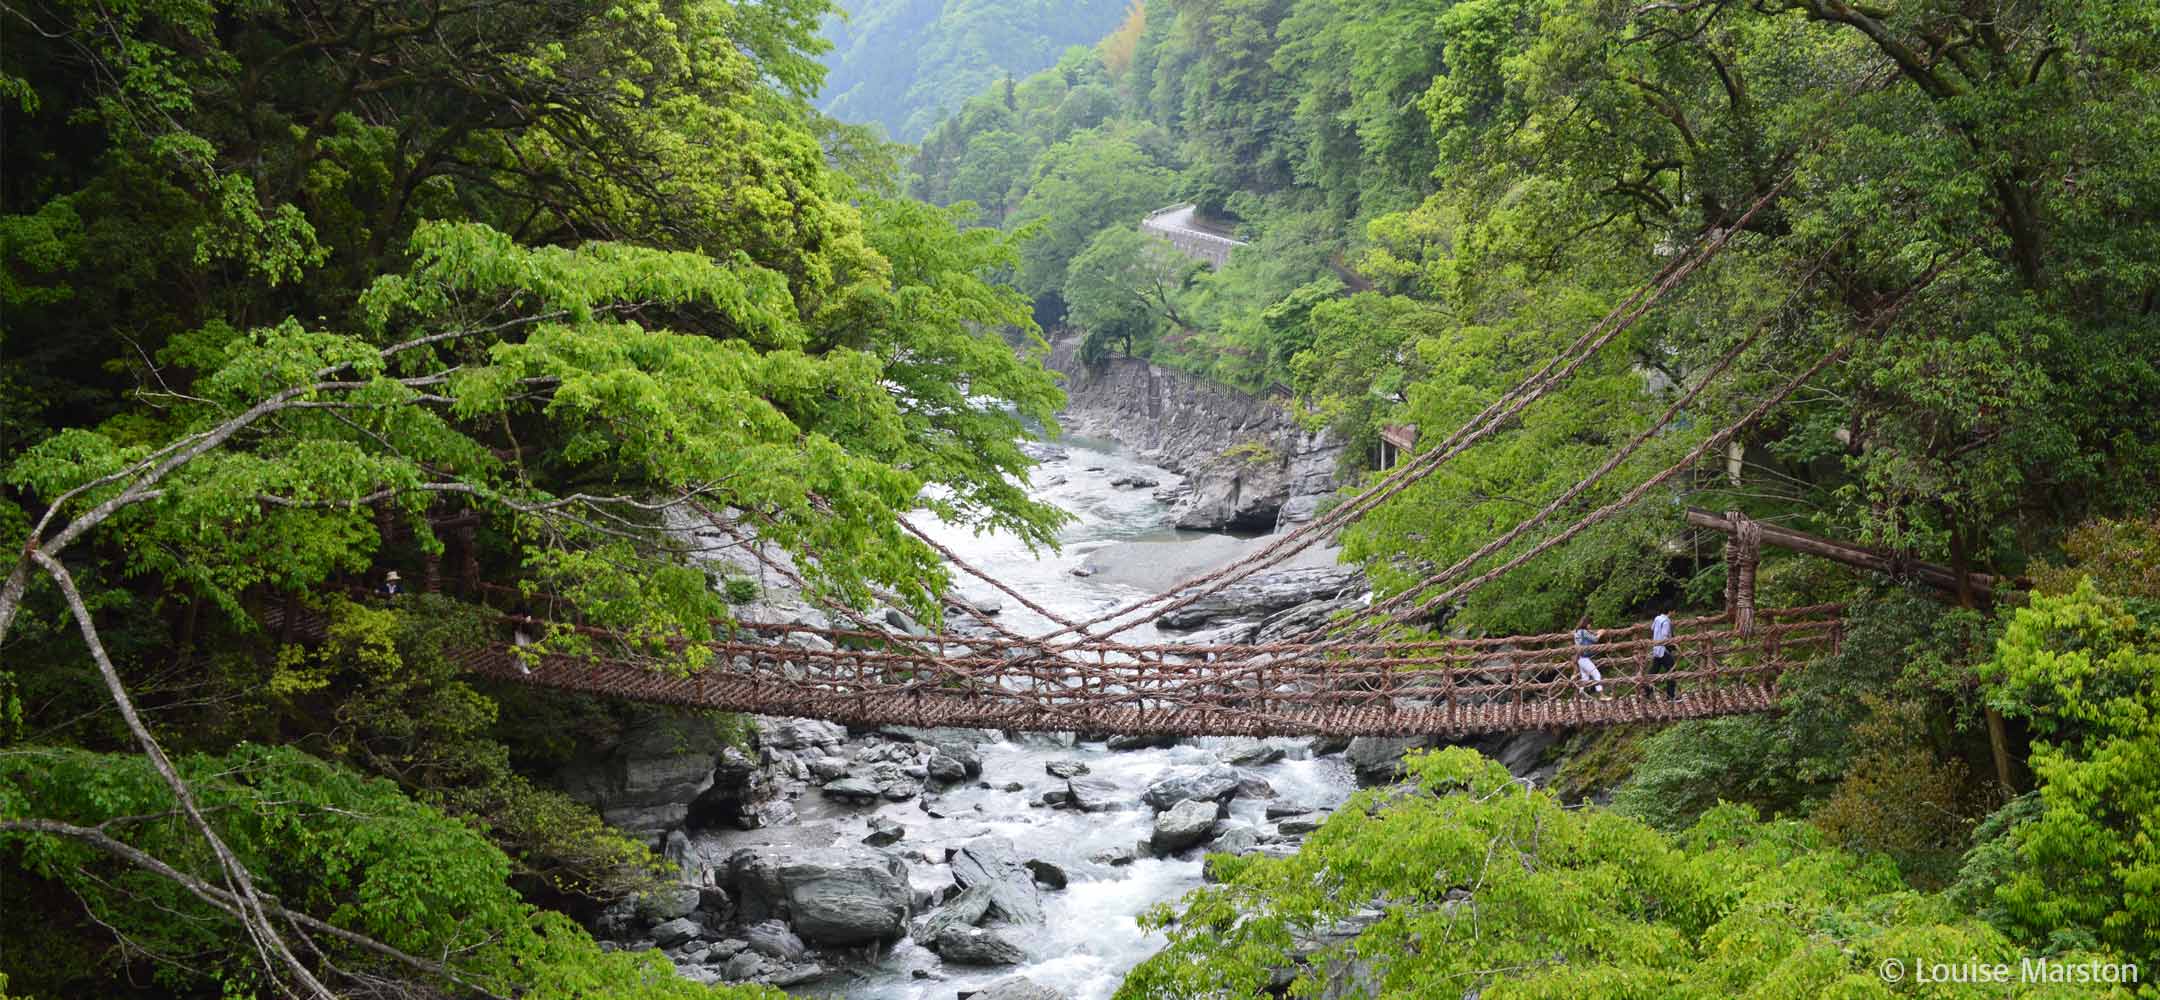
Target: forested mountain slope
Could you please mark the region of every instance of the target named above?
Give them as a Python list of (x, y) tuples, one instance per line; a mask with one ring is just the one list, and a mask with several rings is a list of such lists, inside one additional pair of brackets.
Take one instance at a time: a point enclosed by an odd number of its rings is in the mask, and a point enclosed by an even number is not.
[[(534, 776), (614, 721), (605, 706), (476, 681), (449, 654), (489, 637), (529, 656), (607, 654), (684, 677), (715, 667), (733, 582), (708, 576), (699, 528), (752, 530), (803, 569), (814, 597), (939, 619), (949, 570), (900, 520), (910, 510), (1051, 545), (1065, 515), (1025, 492), (1027, 429), (1062, 405), (1041, 329), (1282, 397), (1351, 444), (1350, 480), (1370, 484), (1379, 429), (1416, 427), (1422, 457), (1526, 379), (1549, 390), (1338, 534), (1398, 636), (1539, 634), (1722, 605), (1724, 542), (1683, 528), (1686, 507), (1727, 510), (1993, 576), (2001, 589), (1944, 591), (1775, 552), (1761, 562), (1762, 605), (1845, 604), (1843, 646), (1782, 680), (1782, 712), (1579, 739), (1549, 793), (1454, 749), (1333, 815), (1295, 856), (1216, 862), (1216, 885), (1154, 916), (1167, 948), (1125, 983), (1128, 997), (1320, 995), (1583, 997), (1967, 996), (1883, 977), (1879, 959), (2146, 961), (2160, 954), (2160, 155), (2160, 0), (1609, 2), (1602, 0), (1161, 0), (1150, 8), (897, 6), (866, 13), (844, 50), (921, 59), (944, 75), (834, 81), (908, 135), (958, 87), (974, 92), (911, 155), (819, 111), (822, 2), (725, 0), (263, 4), (218, 0), (11, 2), (0, 68), (0, 814), (0, 990), (11, 996), (773, 996), (761, 985), (706, 988), (651, 951), (604, 949), (568, 913), (681, 874)], [(1184, 198), (1250, 242), (1216, 271), (1136, 232), (1142, 213)], [(582, 623), (505, 641), (480, 593), (507, 610), (558, 610)], [(1812, 376), (1726, 448), (1714, 435), (1800, 374)], [(2010, 985), (1990, 995), (2126, 996), (2106, 983)], [(1004, 84), (1008, 52), (1050, 68)], [(389, 572), (442, 585), (386, 594)], [(1228, 461), (1280, 458), (1226, 439)]]
[(1026, 76), (1052, 64), (1068, 46), (1090, 44), (1120, 23), (1133, 0), (854, 0), (824, 19), (822, 31), (833, 47), (821, 57), (828, 73), (818, 103), (824, 111), (843, 121), (880, 124), (891, 139), (913, 143), (967, 98), (1004, 79)]
[[(971, 100), (922, 140), (910, 189), (1026, 237), (1016, 278), (1044, 326), (1081, 339), (1083, 357), (1128, 353), (1253, 390), (1284, 390), (1313, 423), (1334, 426), (1370, 483), (1380, 428), (1414, 426), (1426, 451), (1610, 315), (1623, 329), (1546, 397), (1340, 536), (1408, 626), (1479, 634), (1539, 633), (1720, 604), (1722, 541), (1684, 528), (1685, 507), (1730, 510), (2022, 582), (2004, 593), (1933, 593), (1795, 557), (1771, 556), (1762, 581), (1778, 602), (1850, 601), (1854, 629), (1844, 652), (1788, 679), (1787, 715), (1686, 724), (1586, 742), (1564, 773), (1578, 793), (1620, 785), (1616, 804), (1695, 851), (1732, 833), (1690, 829), (1720, 799), (1808, 817), (1832, 846), (1895, 863), (1898, 880), (1826, 881), (1886, 907), (1885, 887), (1957, 888), (1947, 913), (1979, 914), (2002, 938), (1969, 938), (1980, 951), (2160, 955), (2160, 915), (2147, 904), (2160, 802), (2148, 678), (2160, 640), (2153, 586), (2160, 474), (2160, 162), (2143, 139), (2160, 128), (2160, 3), (2031, 2), (1978, 9), (1940, 2), (1615, 5), (1587, 0), (1165, 0), (1085, 55)], [(1777, 944), (1758, 970), (1707, 984), (1676, 975), (1722, 946), (1703, 919), (1574, 907), (1526, 884), (1515, 929), (1441, 959), (1389, 963), (1386, 990), (1424, 996), (1499, 970), (1524, 995), (1732, 995), (1757, 982), (1777, 996), (1888, 989), (1852, 958), (1916, 930), (1840, 924), (1852, 897), (1812, 900), (1795, 920), (1843, 927), (1827, 954)], [(1387, 957), (1474, 929), (1439, 891), (1468, 873), (1431, 870), (1382, 824), (1342, 819), (1341, 838), (1290, 861), (1241, 863), (1226, 888), (1177, 911), (1176, 948), (1127, 984), (1131, 997), (1260, 991), (1301, 935), (1379, 897), (1393, 901), (1381, 929), (1344, 947)], [(1821, 374), (1727, 449), (1582, 530), (1570, 525), (1630, 491), (1792, 376), (1821, 363)], [(1143, 211), (1183, 198), (1251, 242), (1214, 271), (1135, 231)], [(1704, 241), (1725, 237), (1724, 250), (1637, 317), (1633, 298)], [(1678, 933), (1686, 943), (1642, 969), (1605, 943)], [(1810, 841), (1746, 890), (1781, 898)], [(1518, 568), (1477, 589), (1456, 584), (1505, 561)], [(1665, 887), (1640, 887), (1620, 899), (1672, 900)]]
[[(466, 677), (445, 653), (487, 634), (477, 584), (525, 585), (630, 638), (612, 651), (681, 672), (706, 666), (727, 601), (669, 520), (729, 509), (802, 564), (819, 593), (861, 604), (873, 590), (934, 620), (943, 564), (898, 523), (932, 484), (943, 516), (1045, 542), (1063, 515), (1021, 493), (1023, 419), (1047, 419), (1062, 401), (1020, 295), (990, 281), (1014, 260), (1006, 238), (891, 192), (891, 152), (812, 110), (820, 4), (674, 0), (662, 3), (260, 5), (201, 0), (149, 4), (54, 2), (10, 6), (0, 68), (6, 135), (0, 185), (0, 534), (8, 538), (0, 621), (0, 992), (38, 996), (709, 996), (653, 953), (606, 952), (557, 909), (653, 884), (655, 857), (528, 773), (611, 723), (595, 702), (519, 697)], [(267, 606), (327, 621), (319, 643), (259, 627)], [(532, 637), (528, 653), (590, 651), (594, 643), (567, 628)], [(349, 589), (382, 587), (399, 570), (414, 593), (359, 604)]]
[[(1825, 393), (1781, 412), (1752, 436), (1750, 458), (1776, 478), (1747, 491), (1783, 518), (1976, 567), (2015, 571), (2086, 516), (2149, 506), (2160, 387), (2160, 222), (2152, 196), (2160, 167), (2136, 139), (2160, 124), (2154, 3), (2020, 5), (2014, 32), (1921, 2), (1870, 15), (1805, 2), (1665, 11), (1483, 0), (1168, 0), (1101, 43), (1015, 85), (979, 94), (925, 138), (912, 165), (912, 192), (933, 202), (973, 202), (982, 221), (1027, 234), (1016, 279), (1043, 323), (1069, 325), (1093, 355), (1124, 350), (1252, 389), (1280, 384), (1354, 438), (1389, 422), (1452, 429), (1529, 361), (1548, 356), (1705, 236), (1740, 226), (1730, 246), (1525, 423), (1514, 448), (1467, 456), (1459, 470), (1486, 500), (1463, 508), (1416, 489), (1350, 534), (1353, 555), (1372, 559), (1386, 590), (1412, 582), (1398, 566), (1452, 563), (1527, 498), (1576, 479), (1714, 359), (1744, 342), (1737, 380), (1716, 380), (1692, 411), (1717, 416), (1761, 390), (1762, 380), (1844, 346)], [(1605, 616), (1668, 585), (1648, 546), (1667, 529), (1645, 523), (1632, 543), (1609, 534), (1547, 585), (1475, 596), (1466, 611), (1479, 626), (1535, 631), (1588, 608)], [(1133, 232), (1143, 211), (1185, 197), (1252, 242), (1218, 272), (1196, 266)]]

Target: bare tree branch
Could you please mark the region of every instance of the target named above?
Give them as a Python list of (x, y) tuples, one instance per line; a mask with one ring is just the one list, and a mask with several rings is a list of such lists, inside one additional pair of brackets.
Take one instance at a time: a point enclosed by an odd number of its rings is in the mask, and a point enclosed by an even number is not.
[[(157, 857), (113, 837), (100, 829), (45, 819), (0, 820), (0, 831), (17, 831), (55, 835), (75, 839), (174, 882), (221, 912), (244, 920), (241, 900), (230, 892), (172, 867)], [(274, 901), (258, 900), (258, 906), (268, 913), (315, 932), (456, 983), (481, 996), (508, 1000), (443, 964), (415, 956), (370, 937), (328, 923), (307, 914), (285, 908)]]

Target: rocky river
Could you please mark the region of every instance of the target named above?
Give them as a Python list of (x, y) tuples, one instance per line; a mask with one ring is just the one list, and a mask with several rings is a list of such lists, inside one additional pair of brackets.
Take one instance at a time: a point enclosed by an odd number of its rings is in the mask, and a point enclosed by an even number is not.
[[(1138, 928), (1137, 914), (1201, 885), (1206, 853), (1289, 852), (1361, 783), (1387, 782), (1409, 740), (1197, 739), (1169, 742), (1091, 736), (894, 727), (862, 732), (808, 719), (759, 719), (749, 749), (650, 735), (564, 781), (618, 825), (650, 835), (682, 869), (681, 886), (607, 907), (592, 923), (610, 947), (660, 949), (687, 978), (774, 983), (799, 996), (924, 1000), (1101, 1000), (1162, 941)], [(1015, 539), (921, 523), (950, 549), (1061, 615), (1081, 619), (1238, 556), (1258, 539), (1174, 531), (1172, 514), (1193, 495), (1181, 477), (1112, 440), (1070, 439), (1042, 448), (1033, 491), (1074, 515), (1058, 552), (1031, 552)], [(1226, 591), (1172, 621), (1173, 631), (1140, 628), (1127, 637), (1234, 641), (1282, 634), (1361, 597), (1363, 580), (1319, 549), (1297, 564)], [(1053, 624), (964, 577), (958, 590), (1007, 629), (1041, 634)], [(823, 623), (823, 614), (775, 591), (751, 612), (769, 620)], [(1489, 747), (1523, 771), (1536, 767), (1540, 746)], [(896, 631), (914, 625), (894, 612)]]

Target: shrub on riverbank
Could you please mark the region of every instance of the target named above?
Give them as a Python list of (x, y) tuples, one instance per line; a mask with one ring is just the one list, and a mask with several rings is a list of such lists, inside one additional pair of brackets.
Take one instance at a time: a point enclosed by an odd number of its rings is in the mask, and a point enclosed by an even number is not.
[[(1169, 947), (1127, 977), (1120, 1000), (1264, 994), (1294, 953), (1305, 955), (1292, 995), (1316, 995), (1325, 980), (1354, 981), (1368, 995), (1452, 997), (1773, 997), (1972, 996), (1967, 986), (1885, 982), (1885, 962), (1936, 959), (2017, 964), (2024, 952), (2017, 941), (1956, 906), (1952, 897), (1908, 889), (1890, 859), (1839, 850), (1811, 823), (1759, 820), (1750, 807), (1721, 804), (1681, 835), (1668, 836), (1608, 809), (1567, 809), (1551, 794), (1516, 782), (1503, 767), (1458, 747), (1409, 761), (1415, 795), (1382, 800), (1380, 792), (1362, 793), (1290, 858), (1251, 856), (1217, 865), (1222, 882), (1148, 916), (1171, 937)], [(2116, 986), (2011, 984), (1995, 996), (2128, 996)], [(1385, 916), (1337, 944), (1314, 950), (1315, 934), (1374, 904)], [(2055, 956), (2071, 965), (2108, 958), (2093, 951)]]

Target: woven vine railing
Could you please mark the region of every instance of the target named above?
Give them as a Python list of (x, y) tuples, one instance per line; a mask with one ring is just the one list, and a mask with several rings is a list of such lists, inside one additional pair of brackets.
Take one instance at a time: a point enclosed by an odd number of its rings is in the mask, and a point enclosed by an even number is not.
[[(513, 634), (545, 635), (551, 623), (505, 614), (501, 641), (452, 652), (471, 672), (506, 681), (640, 702), (821, 719), (857, 725), (895, 724), (1165, 736), (1223, 735), (1446, 736), (1701, 718), (1772, 710), (1778, 676), (1813, 655), (1836, 650), (1842, 638), (1841, 605), (1755, 610), (1751, 628), (1721, 616), (1677, 620), (1667, 644), (1678, 658), (1674, 671), (1651, 673), (1649, 624), (1604, 630), (1597, 646), (1576, 647), (1570, 634), (1350, 644), (1140, 645), (1106, 642), (1059, 648), (1024, 639), (947, 635), (906, 638), (880, 632), (741, 623), (717, 629), (703, 668), (685, 672), (604, 630), (576, 626), (587, 652), (537, 654), (519, 648)], [(295, 638), (322, 632), (321, 617), (289, 607), (267, 611), (267, 625)], [(1605, 674), (1603, 697), (1576, 680), (1575, 657), (1587, 652)], [(1679, 698), (1662, 697), (1667, 680), (1679, 687)]]

